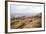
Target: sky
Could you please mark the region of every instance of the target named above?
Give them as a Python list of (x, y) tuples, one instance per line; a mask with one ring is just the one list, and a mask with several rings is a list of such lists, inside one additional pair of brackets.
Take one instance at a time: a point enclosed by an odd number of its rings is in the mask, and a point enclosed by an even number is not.
[(29, 6), (19, 5), (11, 4), (10, 7), (10, 11), (11, 15), (14, 14), (17, 16), (23, 16), (24, 15), (29, 16), (37, 14), (42, 12), (43, 8), (42, 10), (43, 7), (39, 6)]

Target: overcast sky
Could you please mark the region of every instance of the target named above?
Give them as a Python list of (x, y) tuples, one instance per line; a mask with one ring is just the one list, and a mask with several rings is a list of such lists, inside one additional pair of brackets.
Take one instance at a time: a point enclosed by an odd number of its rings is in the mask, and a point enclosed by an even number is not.
[(10, 7), (10, 13), (13, 14), (19, 15), (20, 13), (21, 15), (24, 14), (22, 15), (28, 14), (32, 14), (30, 15), (35, 14), (42, 12), (43, 8), (42, 10), (43, 7), (38, 6), (40, 7), (36, 6), (27, 6), (21, 5), (17, 5), (13, 4), (15, 5), (11, 4)]

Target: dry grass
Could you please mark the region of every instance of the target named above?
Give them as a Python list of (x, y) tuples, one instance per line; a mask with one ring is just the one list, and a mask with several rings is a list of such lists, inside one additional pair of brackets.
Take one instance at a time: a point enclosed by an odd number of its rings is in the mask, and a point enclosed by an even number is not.
[(22, 28), (37, 28), (41, 27), (42, 23), (41, 24), (41, 19), (42, 19), (40, 15), (40, 17), (38, 16), (34, 16), (31, 18), (27, 18), (23, 20), (24, 19), (15, 19), (11, 21), (11, 28), (15, 29)]

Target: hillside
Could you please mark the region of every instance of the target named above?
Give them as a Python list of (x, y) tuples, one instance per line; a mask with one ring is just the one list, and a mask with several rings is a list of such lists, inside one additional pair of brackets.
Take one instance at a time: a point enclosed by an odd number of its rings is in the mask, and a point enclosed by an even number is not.
[(42, 18), (41, 14), (42, 13), (38, 14), (35, 16), (24, 16), (18, 17), (14, 18), (16, 17), (11, 18), (11, 28), (13, 29), (24, 28), (40, 28), (42, 24), (41, 21), (42, 23)]

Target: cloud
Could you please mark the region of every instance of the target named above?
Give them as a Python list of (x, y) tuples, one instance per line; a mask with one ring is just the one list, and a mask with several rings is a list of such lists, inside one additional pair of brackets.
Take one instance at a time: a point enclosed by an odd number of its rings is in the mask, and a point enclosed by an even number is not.
[(34, 6), (36, 7), (32, 6), (25, 6), (21, 5), (23, 6), (18, 5), (14, 5), (16, 4), (10, 6), (11, 12), (11, 14), (15, 14), (13, 13), (19, 14), (17, 13), (24, 14), (34, 14), (42, 12), (43, 8), (42, 10), (42, 7), (38, 7)]

